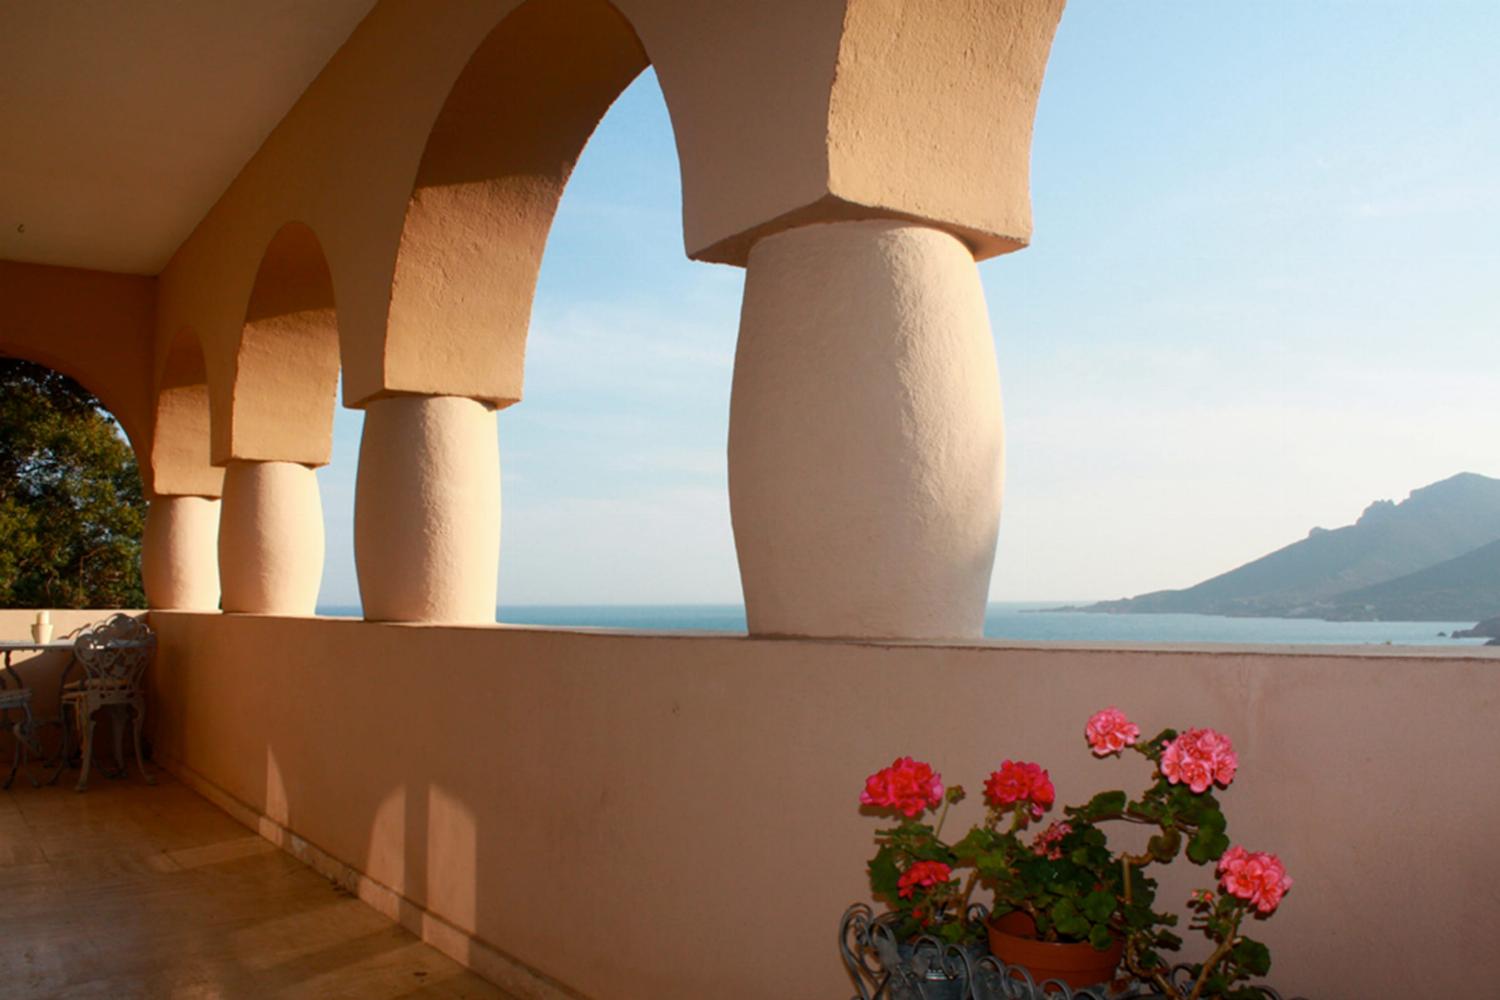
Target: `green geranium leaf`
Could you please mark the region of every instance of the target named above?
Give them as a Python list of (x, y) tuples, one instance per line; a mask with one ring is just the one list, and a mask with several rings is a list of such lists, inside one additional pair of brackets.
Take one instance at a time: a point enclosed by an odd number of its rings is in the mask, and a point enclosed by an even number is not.
[(1224, 996), (1232, 987), (1233, 981), (1225, 973), (1219, 970), (1215, 970), (1207, 977), (1202, 995), (1212, 997)]
[(1165, 809), (1161, 802), (1149, 797), (1129, 804), (1129, 811), (1132, 815), (1159, 822), (1165, 816)]
[(1147, 850), (1155, 860), (1164, 863), (1170, 862), (1175, 858), (1181, 847), (1181, 834), (1174, 828), (1163, 833), (1151, 837), (1148, 843)]
[(1168, 804), (1173, 811), (1185, 815), (1199, 806), (1195, 801), (1197, 795), (1185, 784), (1172, 785), (1168, 797)]
[(1085, 818), (1094, 821), (1116, 817), (1123, 813), (1126, 802), (1126, 794), (1122, 791), (1108, 791), (1096, 794), (1080, 812)]
[(1060, 919), (1055, 922), (1059, 934), (1074, 939), (1086, 939), (1090, 934), (1092, 929), (1088, 920), (1079, 914), (1065, 920)]
[(1063, 898), (1051, 907), (1051, 914), (1053, 918), (1060, 926), (1063, 921), (1073, 919), (1079, 915), (1078, 905), (1072, 899)]
[(1271, 968), (1271, 958), (1269, 950), (1264, 944), (1249, 938), (1243, 938), (1231, 949), (1231, 958), (1252, 976), (1266, 976)]
[(882, 847), (868, 865), (871, 888), (875, 895), (892, 901), (896, 900), (899, 886), (900, 871), (896, 859), (896, 852), (888, 847)]
[(1205, 793), (1197, 804), (1189, 821), (1202, 828), (1208, 828), (1221, 832), (1227, 829), (1227, 820), (1218, 804), (1213, 798), (1211, 793)]
[(1229, 846), (1229, 839), (1224, 833), (1208, 826), (1199, 829), (1193, 836), (1188, 845), (1187, 853), (1190, 860), (1199, 865), (1219, 859)]
[(1101, 923), (1106, 922), (1114, 912), (1116, 905), (1115, 897), (1110, 893), (1101, 890), (1097, 890), (1088, 894), (1082, 901), (1082, 911), (1092, 922)]
[(954, 845), (953, 850), (956, 856), (963, 859), (973, 859), (987, 853), (993, 848), (994, 836), (990, 831), (982, 827), (974, 827), (963, 838)]
[(1089, 934), (1089, 941), (1095, 949), (1102, 951), (1108, 950), (1113, 944), (1115, 939), (1106, 926), (1101, 924), (1093, 927)]
[(1008, 854), (1002, 850), (998, 850), (981, 855), (976, 859), (976, 863), (982, 870), (1003, 871), (1008, 870)]

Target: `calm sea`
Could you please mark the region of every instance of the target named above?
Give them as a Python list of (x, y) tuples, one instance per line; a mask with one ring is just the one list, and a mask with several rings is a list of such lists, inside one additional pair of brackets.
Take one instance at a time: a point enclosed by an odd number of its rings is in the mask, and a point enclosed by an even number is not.
[[(1483, 645), (1484, 639), (1453, 640), (1439, 634), (1472, 627), (1475, 622), (1329, 622), (1305, 619), (1239, 618), (1184, 614), (1145, 614), (1121, 615), (1045, 611), (1050, 608), (1078, 602), (997, 602), (988, 606), (984, 635), (991, 638), (1030, 641), (1067, 641), (1131, 643), (1336, 644), (1374, 644), (1456, 646)], [(741, 605), (519, 605), (499, 608), (498, 620), (506, 623), (554, 626), (576, 626), (634, 630), (688, 630), (744, 632), (746, 619)], [(346, 606), (319, 607), (319, 614), (358, 616), (359, 609)]]

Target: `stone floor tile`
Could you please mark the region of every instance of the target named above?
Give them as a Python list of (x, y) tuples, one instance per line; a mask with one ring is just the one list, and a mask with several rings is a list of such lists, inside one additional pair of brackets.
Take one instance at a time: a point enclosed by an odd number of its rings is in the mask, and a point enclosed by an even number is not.
[(19, 784), (0, 795), (0, 995), (9, 1000), (53, 998), (165, 998), (169, 1000), (351, 997), (361, 1000), (504, 1000), (509, 995), (469, 972), (248, 830), (166, 774), (152, 787), (135, 776), (124, 780), (99, 779), (84, 793), (74, 793), (66, 775), (59, 786), (34, 789)]

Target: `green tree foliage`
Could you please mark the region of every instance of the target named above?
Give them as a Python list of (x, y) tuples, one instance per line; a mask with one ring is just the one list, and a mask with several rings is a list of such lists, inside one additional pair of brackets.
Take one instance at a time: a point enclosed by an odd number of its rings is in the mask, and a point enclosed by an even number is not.
[(115, 423), (90, 393), (64, 375), (24, 361), (0, 357), (0, 606), (61, 608), (144, 607), (140, 568), (141, 541), (146, 507), (134, 455)]

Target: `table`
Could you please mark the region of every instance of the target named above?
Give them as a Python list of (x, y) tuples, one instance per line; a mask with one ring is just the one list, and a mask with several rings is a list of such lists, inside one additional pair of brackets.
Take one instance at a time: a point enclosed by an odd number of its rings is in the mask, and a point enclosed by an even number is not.
[[(75, 646), (71, 640), (58, 640), (45, 643), (18, 641), (0, 641), (0, 653), (3, 657), (3, 666), (0, 670), (0, 719), (9, 724), (11, 711), (21, 711), (22, 720), (9, 726), (16, 739), (16, 749), (10, 769), (0, 788), (10, 787), (27, 751), (34, 753), (40, 759), (43, 755), (35, 734), (39, 725), (52, 723), (63, 724), (61, 716), (55, 719), (36, 720), (31, 713), (32, 688), (25, 683), (12, 661), (14, 654), (20, 652), (68, 651), (70, 657)], [(15, 689), (9, 689), (4, 686), (7, 680), (15, 683)], [(71, 667), (71, 662), (63, 672), (65, 677)]]

